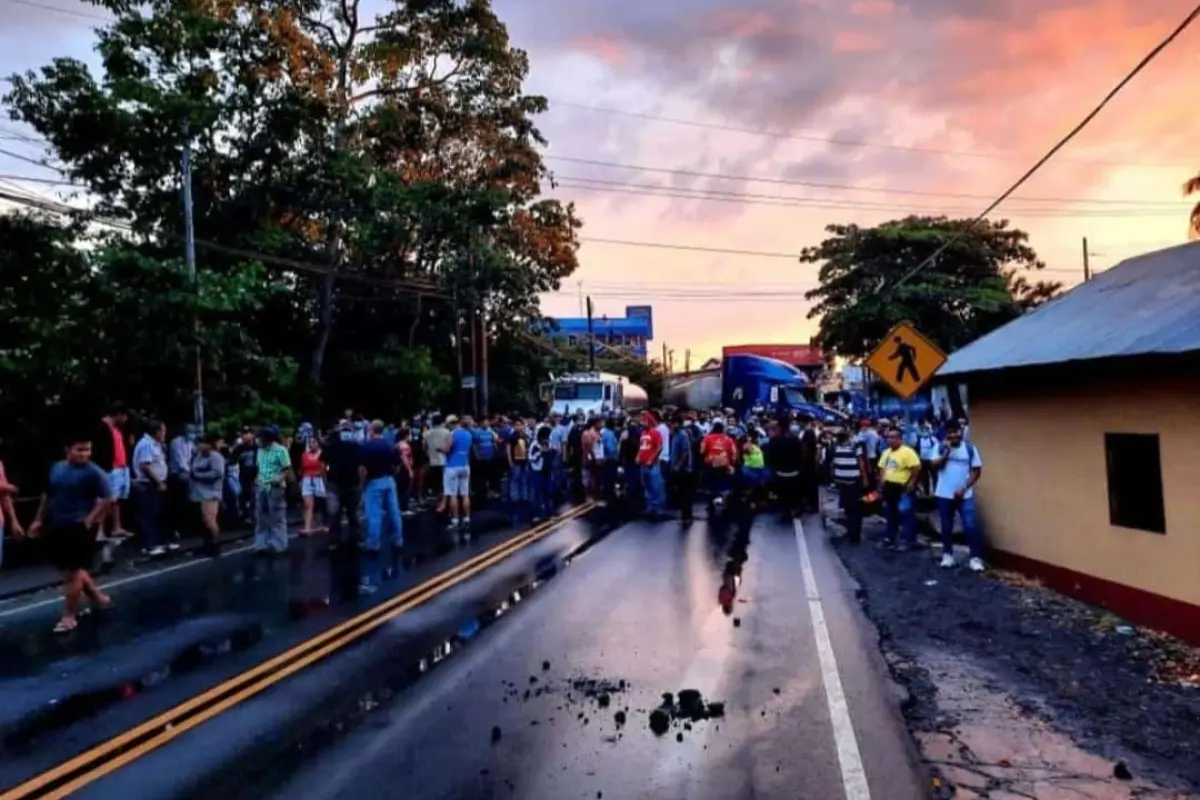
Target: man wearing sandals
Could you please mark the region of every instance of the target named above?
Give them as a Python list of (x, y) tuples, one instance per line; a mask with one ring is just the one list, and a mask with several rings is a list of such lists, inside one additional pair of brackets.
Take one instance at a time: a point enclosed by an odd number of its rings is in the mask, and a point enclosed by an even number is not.
[(55, 628), (56, 634), (76, 629), (81, 598), (86, 595), (95, 606), (102, 608), (111, 605), (111, 599), (98, 589), (89, 572), (93, 562), (97, 527), (108, 512), (112, 495), (108, 475), (91, 461), (92, 442), (90, 433), (82, 433), (68, 438), (65, 448), (65, 458), (52, 466), (46, 492), (42, 495), (37, 514), (28, 534), (36, 538), (45, 529), (45, 540), (52, 564), (63, 574), (65, 608), (63, 616)]

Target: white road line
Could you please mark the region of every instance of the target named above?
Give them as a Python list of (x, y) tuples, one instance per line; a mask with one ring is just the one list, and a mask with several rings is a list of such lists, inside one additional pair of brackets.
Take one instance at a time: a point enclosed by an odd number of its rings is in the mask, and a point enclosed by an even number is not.
[(810, 612), (823, 683), (827, 700), (846, 800), (870, 800), (871, 796), (869, 786), (825, 617), (801, 520), (797, 519), (793, 523), (800, 560), (801, 570)]
[[(196, 559), (133, 576), (105, 583), (99, 584), (99, 588), (103, 591), (131, 584), (172, 572), (211, 563), (210, 559)], [(63, 600), (57, 596), (0, 612), (0, 618), (21, 614), (51, 605), (60, 604)], [(247, 545), (222, 552), (224, 556), (239, 554), (253, 549), (253, 545)]]

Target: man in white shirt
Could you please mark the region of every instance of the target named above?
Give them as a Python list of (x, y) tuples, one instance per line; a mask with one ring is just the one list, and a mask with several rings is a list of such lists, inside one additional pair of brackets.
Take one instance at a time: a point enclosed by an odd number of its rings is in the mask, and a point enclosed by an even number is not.
[(987, 569), (982, 559), (983, 542), (974, 499), (974, 486), (981, 476), (983, 464), (977, 448), (964, 440), (961, 426), (952, 422), (946, 429), (946, 442), (931, 464), (938, 473), (935, 491), (940, 517), (943, 554), (940, 566), (948, 569), (955, 566), (951, 536), (956, 512), (961, 519), (969, 548), (969, 568), (978, 573)]

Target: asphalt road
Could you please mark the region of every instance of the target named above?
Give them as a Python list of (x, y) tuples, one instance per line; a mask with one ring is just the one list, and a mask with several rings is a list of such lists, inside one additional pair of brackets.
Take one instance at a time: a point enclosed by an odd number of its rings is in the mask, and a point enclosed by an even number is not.
[[(375, 577), (383, 565), (349, 550), (328, 556), (323, 538), (295, 539), (289, 556), (258, 560), (243, 552), (214, 562), (182, 562), (112, 586), (116, 609), (88, 617), (74, 634), (56, 637), (49, 633), (61, 601), (37, 599), (6, 609), (0, 627), (0, 793), (41, 775), (63, 772), (58, 765), (104, 748), (114, 748), (99, 761), (111, 761), (130, 747), (114, 747), (127, 731), (249, 673), (266, 660), (279, 658), (353, 619), (386, 611), (400, 597), (522, 535), (519, 529), (482, 525), (470, 542), (430, 526), (410, 526), (405, 566), (396, 577), (380, 581), (377, 592), (363, 596), (357, 588), (363, 574)], [(274, 711), (320, 712), (322, 698), (303, 692), (304, 683), (314, 678), (326, 688), (364, 684), (354, 672), (355, 658), (367, 655), (382, 659), (428, 648), (427, 639), (453, 633), (462, 604), (434, 595), (397, 619), (388, 632), (404, 631), (404, 636), (364, 635), (266, 693)], [(156, 770), (154, 758), (142, 756), (116, 774), (137, 774), (144, 763), (161, 784), (134, 795), (149, 798), (176, 796), (237, 761), (237, 754), (221, 746), (231, 741), (223, 721), (236, 716), (236, 707), (185, 736), (184, 752), (197, 740), (204, 756), (179, 759), (173, 750), (167, 771)], [(607, 529), (604, 523), (582, 518), (550, 529), (552, 534), (499, 563), (524, 575), (541, 555), (570, 551)], [(496, 591), (498, 567), (465, 582), (477, 591)], [(255, 707), (256, 722), (289, 733), (289, 725)], [(102, 797), (129, 796), (92, 782), (82, 789)], [(14, 797), (43, 796), (41, 791), (18, 790)], [(235, 722), (240, 733), (252, 728)]]
[[(854, 587), (837, 566), (816, 517), (799, 526), (761, 517), (749, 528), (743, 568), (738, 525), (634, 522), (617, 530), (456, 655), (339, 740), (306, 755), (297, 768), (281, 761), (272, 787), (246, 784), (245, 796), (291, 798), (472, 798), (627, 798), (895, 800), (924, 797), (923, 784), (870, 628), (854, 601)], [(656, 734), (650, 725), (666, 713), (667, 731)], [(735, 598), (719, 592), (722, 585), (737, 589)]]

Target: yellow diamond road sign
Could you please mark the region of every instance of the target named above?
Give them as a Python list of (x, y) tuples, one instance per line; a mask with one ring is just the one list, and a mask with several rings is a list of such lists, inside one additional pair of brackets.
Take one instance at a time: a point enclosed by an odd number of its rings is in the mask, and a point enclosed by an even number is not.
[(947, 356), (932, 342), (920, 333), (911, 323), (903, 322), (893, 328), (865, 361), (866, 366), (902, 399), (908, 399), (918, 392), (934, 375), (947, 360)]

